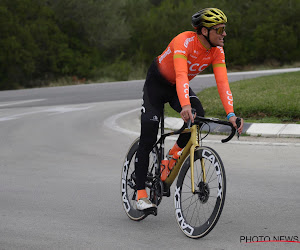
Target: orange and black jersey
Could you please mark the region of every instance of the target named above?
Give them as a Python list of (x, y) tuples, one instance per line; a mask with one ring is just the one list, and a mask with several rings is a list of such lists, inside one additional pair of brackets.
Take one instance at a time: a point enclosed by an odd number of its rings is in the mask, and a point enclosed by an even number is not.
[(191, 80), (211, 64), (213, 68), (218, 90), (222, 103), (227, 114), (233, 112), (233, 100), (228, 81), (224, 52), (222, 47), (213, 47), (208, 50), (200, 41), (196, 33), (197, 32), (187, 31), (176, 36), (170, 43), (163, 53), (157, 58), (158, 67), (162, 75), (170, 82), (176, 86), (177, 94), (182, 107), (190, 104), (189, 95), (189, 81)]

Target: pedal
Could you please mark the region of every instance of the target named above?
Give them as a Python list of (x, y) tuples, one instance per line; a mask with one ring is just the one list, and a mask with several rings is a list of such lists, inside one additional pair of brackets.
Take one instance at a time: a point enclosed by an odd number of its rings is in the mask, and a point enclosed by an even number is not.
[(168, 190), (164, 190), (163, 192), (163, 196), (170, 197), (171, 193), (169, 188)]
[(153, 208), (149, 208), (144, 210), (143, 211), (146, 216), (151, 215), (157, 216), (157, 208), (155, 207), (151, 207)]
[(170, 197), (171, 194), (170, 189), (169, 187), (168, 189), (165, 183), (163, 183), (163, 196)]

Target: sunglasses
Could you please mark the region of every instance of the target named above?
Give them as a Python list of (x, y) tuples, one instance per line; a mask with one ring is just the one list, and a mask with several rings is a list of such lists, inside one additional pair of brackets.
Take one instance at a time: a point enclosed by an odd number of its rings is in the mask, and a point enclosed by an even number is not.
[(225, 26), (217, 28), (210, 28), (208, 29), (212, 29), (216, 30), (216, 33), (220, 35), (222, 35), (225, 30)]

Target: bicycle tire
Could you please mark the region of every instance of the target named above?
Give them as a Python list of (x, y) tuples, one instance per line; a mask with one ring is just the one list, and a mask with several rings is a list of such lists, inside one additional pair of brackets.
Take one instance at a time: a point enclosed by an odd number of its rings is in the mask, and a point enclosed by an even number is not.
[[(207, 147), (199, 147), (195, 150), (194, 157), (194, 175), (195, 193), (191, 193), (191, 171), (187, 171), (190, 169), (190, 156), (185, 160), (179, 174), (177, 182), (174, 196), (176, 220), (180, 228), (185, 235), (191, 238), (201, 238), (208, 234), (216, 225), (220, 217), (225, 202), (226, 190), (226, 178), (224, 166), (220, 157), (214, 149)], [(204, 161), (206, 176), (206, 183), (203, 182), (201, 163), (202, 158)]]
[[(135, 165), (134, 167), (135, 160), (135, 156), (138, 149), (139, 138), (132, 143), (126, 156), (124, 162), (122, 169), (121, 178), (121, 194), (122, 204), (125, 212), (129, 218), (135, 221), (141, 221), (149, 215), (144, 212), (136, 209), (136, 190), (134, 177)], [(154, 175), (155, 167), (159, 166), (154, 164), (158, 164), (158, 151), (156, 147), (155, 147), (150, 154), (149, 165), (152, 168), (147, 168), (152, 170), (150, 174)], [(147, 193), (150, 193), (148, 188), (146, 186)], [(154, 195), (149, 194), (152, 196)], [(151, 196), (150, 199), (151, 201)], [(149, 175), (149, 171), (148, 174)]]

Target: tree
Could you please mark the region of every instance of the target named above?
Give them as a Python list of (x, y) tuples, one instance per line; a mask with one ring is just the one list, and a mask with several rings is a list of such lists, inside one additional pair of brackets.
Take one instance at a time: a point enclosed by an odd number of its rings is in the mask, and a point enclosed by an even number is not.
[(84, 45), (77, 39), (71, 39), (58, 28), (55, 12), (41, 0), (16, 0), (12, 2), (8, 0), (2, 0), (0, 4), (0, 30), (1, 34), (0, 43), (1, 47), (6, 49), (1, 54), (0, 59), (1, 89), (9, 89), (18, 86), (30, 87), (40, 85), (42, 80), (60, 76), (74, 74), (83, 76), (88, 74), (92, 67), (92, 49)]
[(102, 51), (108, 51), (111, 53), (115, 54), (119, 53), (119, 47), (127, 43), (130, 36), (129, 32), (129, 28), (125, 20), (126, 13), (124, 11), (126, 1), (122, 0), (117, 1), (97, 0), (89, 0), (85, 1), (79, 0), (53, 0), (50, 4), (57, 16), (59, 25), (63, 31), (72, 37), (76, 37), (81, 39), (81, 41), (88, 41), (89, 46), (96, 47)]

